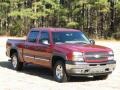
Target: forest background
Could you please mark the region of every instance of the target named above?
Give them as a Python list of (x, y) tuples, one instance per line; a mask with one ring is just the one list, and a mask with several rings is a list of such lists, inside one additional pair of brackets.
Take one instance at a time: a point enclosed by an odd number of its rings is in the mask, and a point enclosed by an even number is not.
[(120, 0), (0, 0), (0, 35), (18, 36), (22, 36), (26, 35), (30, 28), (37, 27), (46, 27), (73, 28), (78, 29), (85, 33), (88, 36), (92, 38), (101, 39), (107, 39), (114, 38), (118, 40), (120, 39)]

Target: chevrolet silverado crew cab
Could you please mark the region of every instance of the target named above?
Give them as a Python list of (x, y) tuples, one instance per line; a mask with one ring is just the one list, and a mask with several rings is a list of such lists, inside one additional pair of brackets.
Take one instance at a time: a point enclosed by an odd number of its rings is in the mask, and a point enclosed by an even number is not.
[(45, 67), (50, 69), (53, 73), (54, 79), (58, 82), (63, 82), (67, 81), (70, 76), (91, 76), (96, 79), (98, 78), (103, 79), (107, 78), (107, 76), (111, 73), (112, 73), (115, 68), (116, 64), (116, 62), (114, 59), (114, 55), (113, 51), (109, 48), (103, 46), (95, 45), (95, 44), (94, 40), (91, 40), (86, 37), (80, 30), (69, 29), (61, 28), (34, 28), (29, 31), (29, 32), (26, 40), (17, 40), (8, 39), (7, 43), (6, 44), (6, 53), (11, 59), (12, 65), (15, 70), (22, 70), (23, 66), (24, 63), (37, 65)]

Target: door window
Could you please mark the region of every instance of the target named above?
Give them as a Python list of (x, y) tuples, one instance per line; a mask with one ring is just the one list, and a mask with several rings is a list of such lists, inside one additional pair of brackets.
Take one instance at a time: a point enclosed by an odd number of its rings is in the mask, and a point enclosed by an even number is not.
[(40, 43), (43, 44), (49, 44), (49, 33), (47, 32), (41, 32), (41, 36), (39, 40)]
[(37, 41), (37, 36), (39, 35), (39, 31), (31, 31), (28, 37), (28, 42), (32, 42), (33, 43)]

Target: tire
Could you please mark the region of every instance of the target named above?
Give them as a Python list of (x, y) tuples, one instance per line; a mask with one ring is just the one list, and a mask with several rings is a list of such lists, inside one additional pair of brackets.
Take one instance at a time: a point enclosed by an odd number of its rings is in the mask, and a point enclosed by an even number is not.
[(101, 75), (99, 76), (94, 76), (94, 79), (99, 80), (104, 80), (108, 78), (108, 75)]
[(55, 81), (62, 83), (60, 82), (67, 82), (68, 81), (68, 77), (66, 73), (65, 64), (61, 61), (57, 61), (54, 66), (53, 70), (53, 74)]
[(16, 54), (15, 52), (12, 56), (12, 61), (11, 59), (12, 65), (14, 70), (19, 71), (21, 71), (23, 66), (23, 62), (20, 62), (18, 56), (17, 52)]

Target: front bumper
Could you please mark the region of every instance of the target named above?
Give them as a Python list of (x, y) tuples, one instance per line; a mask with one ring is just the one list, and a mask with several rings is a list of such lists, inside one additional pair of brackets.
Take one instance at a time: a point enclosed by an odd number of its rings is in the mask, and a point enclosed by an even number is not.
[(88, 76), (92, 75), (93, 76), (104, 75), (112, 73), (112, 72), (115, 68), (116, 64), (116, 61), (112, 60), (111, 61), (99, 63), (92, 63), (80, 62), (66, 61), (66, 71), (68, 75), (75, 76)]

